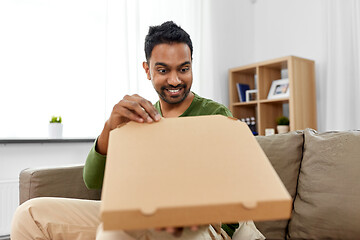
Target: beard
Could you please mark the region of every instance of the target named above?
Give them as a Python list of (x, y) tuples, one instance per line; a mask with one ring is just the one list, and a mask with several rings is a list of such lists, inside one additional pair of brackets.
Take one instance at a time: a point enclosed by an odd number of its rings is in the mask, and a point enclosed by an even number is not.
[(161, 87), (160, 91), (156, 90), (156, 93), (157, 91), (159, 97), (165, 102), (169, 104), (178, 104), (184, 101), (189, 94), (190, 92), (190, 88), (188, 89), (186, 84), (181, 84), (183, 85), (176, 86), (176, 88), (180, 88), (184, 89), (184, 93), (182, 95), (174, 97), (168, 96), (166, 94), (166, 89), (171, 88), (175, 88), (170, 86), (165, 87)]

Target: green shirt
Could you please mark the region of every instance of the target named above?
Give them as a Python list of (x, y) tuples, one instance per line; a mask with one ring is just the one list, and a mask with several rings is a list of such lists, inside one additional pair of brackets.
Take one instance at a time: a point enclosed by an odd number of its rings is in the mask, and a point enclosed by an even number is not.
[[(195, 116), (208, 115), (222, 115), (232, 117), (232, 113), (225, 106), (214, 101), (209, 99), (203, 98), (194, 93), (194, 98), (191, 104), (185, 112), (181, 115), (179, 117)], [(154, 106), (161, 115), (162, 117), (162, 112), (160, 107), (160, 103), (161, 102), (157, 101)]]
[[(99, 189), (102, 187), (106, 160), (106, 156), (100, 154), (95, 151), (96, 140), (88, 155), (86, 161), (83, 172), (83, 176), (86, 186), (90, 189)], [(214, 101), (209, 99), (203, 98), (194, 93), (194, 99), (189, 107), (180, 117), (194, 116), (209, 115), (222, 115), (232, 117), (231, 113), (225, 106)], [(238, 226), (238, 224), (223, 224), (222, 227), (231, 237), (235, 230)], [(154, 106), (161, 115), (162, 115), (160, 104), (159, 100)]]

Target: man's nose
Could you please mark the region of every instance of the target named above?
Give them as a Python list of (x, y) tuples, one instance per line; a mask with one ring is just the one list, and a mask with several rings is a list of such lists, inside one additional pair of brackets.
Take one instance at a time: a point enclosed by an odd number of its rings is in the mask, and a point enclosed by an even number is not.
[(181, 83), (181, 81), (178, 76), (177, 72), (173, 72), (173, 74), (172, 72), (168, 79), (168, 84), (171, 85), (176, 86)]

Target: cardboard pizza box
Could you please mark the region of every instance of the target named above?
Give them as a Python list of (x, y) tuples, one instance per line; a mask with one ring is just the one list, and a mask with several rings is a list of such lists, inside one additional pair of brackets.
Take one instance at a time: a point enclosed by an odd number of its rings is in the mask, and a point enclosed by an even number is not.
[(291, 197), (248, 127), (245, 123), (219, 115), (209, 116), (174, 118), (165, 118), (155, 123), (142, 123), (130, 122), (111, 131), (102, 193), (101, 214), (104, 230), (125, 230), (146, 229), (160, 227), (198, 225), (216, 223), (231, 223), (248, 220), (274, 220), (290, 218), (292, 203)]

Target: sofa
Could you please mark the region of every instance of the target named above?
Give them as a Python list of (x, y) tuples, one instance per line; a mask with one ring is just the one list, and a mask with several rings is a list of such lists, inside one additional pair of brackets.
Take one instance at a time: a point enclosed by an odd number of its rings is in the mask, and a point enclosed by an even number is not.
[[(267, 239), (360, 239), (360, 131), (336, 131), (320, 133), (310, 129), (268, 136), (256, 136), (257, 140), (289, 192), (293, 199), (293, 207), (290, 220), (254, 222), (258, 229), (264, 234)], [(45, 196), (63, 197), (89, 199), (100, 199), (100, 190), (88, 190), (85, 186), (82, 179), (82, 165), (73, 167), (68, 167), (44, 169), (25, 169), (20, 174), (20, 199), (21, 203), (31, 198)]]

